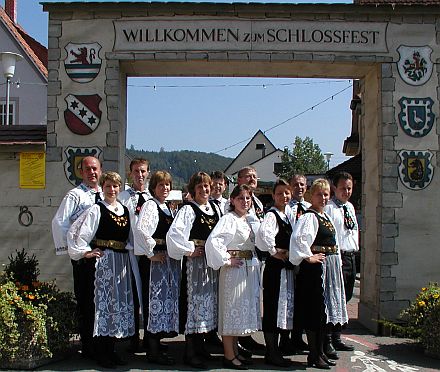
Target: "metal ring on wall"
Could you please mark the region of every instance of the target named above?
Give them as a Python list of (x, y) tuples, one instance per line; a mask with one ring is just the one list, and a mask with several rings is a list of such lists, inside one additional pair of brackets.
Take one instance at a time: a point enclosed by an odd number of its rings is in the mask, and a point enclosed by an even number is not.
[(19, 224), (26, 227), (30, 226), (33, 222), (33, 216), (31, 212), (29, 211), (27, 206), (20, 206), (20, 212), (18, 216), (18, 220)]

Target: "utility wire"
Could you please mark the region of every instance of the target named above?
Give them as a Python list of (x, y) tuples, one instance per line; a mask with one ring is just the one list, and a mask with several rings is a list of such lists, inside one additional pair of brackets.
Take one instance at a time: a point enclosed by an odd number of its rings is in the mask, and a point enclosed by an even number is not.
[[(294, 119), (295, 119), (309, 111), (311, 111), (315, 108), (330, 100), (332, 100), (337, 96), (345, 91), (349, 89), (353, 86), (351, 83), (350, 85), (326, 98), (295, 115), (269, 128), (263, 131), (264, 135), (265, 134), (270, 131), (281, 126)], [(234, 144), (226, 147), (222, 149), (215, 152), (213, 153), (217, 154), (224, 151), (228, 150), (236, 146), (245, 142), (249, 141), (252, 137), (248, 137), (250, 138), (245, 139)]]
[(151, 88), (155, 90), (162, 88), (217, 88), (240, 87), (260, 87), (264, 88), (282, 86), (307, 85), (325, 84), (340, 83), (344, 83), (348, 80), (333, 80), (329, 81), (303, 82), (276, 83), (272, 83), (246, 84), (225, 84), (187, 85), (159, 85), (155, 84), (151, 85), (149, 84), (145, 85), (127, 84), (128, 87), (139, 88)]

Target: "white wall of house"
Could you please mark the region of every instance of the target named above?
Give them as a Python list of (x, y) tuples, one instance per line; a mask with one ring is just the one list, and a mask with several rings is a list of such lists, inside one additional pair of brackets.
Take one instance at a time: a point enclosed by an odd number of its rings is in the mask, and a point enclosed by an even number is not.
[(256, 146), (258, 144), (264, 144), (266, 148), (264, 151), (266, 155), (276, 150), (272, 143), (266, 138), (262, 132), (257, 132), (257, 133), (240, 153), (237, 157), (226, 170), (225, 173), (228, 175), (232, 175), (236, 173), (245, 166), (246, 166), (255, 162), (263, 157), (263, 151), (259, 149), (257, 151)]
[[(10, 86), (10, 102), (14, 102), (16, 108), (15, 125), (45, 125), (47, 121), (47, 84), (44, 78), (31, 59), (26, 54), (20, 45), (0, 21), (0, 52), (13, 52), (22, 55), (24, 59), (16, 63), (15, 73)], [(0, 73), (0, 101), (6, 101), (6, 89), (4, 84), (6, 80), (2, 73)], [(20, 81), (19, 88), (14, 82)]]
[(275, 182), (278, 177), (274, 173), (274, 163), (281, 163), (281, 157), (284, 152), (280, 150), (276, 150), (276, 151), (268, 155), (262, 159), (251, 165), (256, 169), (258, 177), (261, 181), (270, 182)]

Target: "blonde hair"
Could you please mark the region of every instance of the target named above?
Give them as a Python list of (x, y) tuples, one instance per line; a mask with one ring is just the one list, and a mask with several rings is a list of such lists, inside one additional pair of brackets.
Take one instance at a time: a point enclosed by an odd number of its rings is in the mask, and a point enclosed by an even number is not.
[(313, 194), (314, 194), (315, 191), (320, 190), (326, 189), (326, 190), (330, 191), (330, 186), (329, 181), (323, 178), (319, 178), (314, 181), (313, 181), (312, 185), (310, 189), (310, 193)]
[(106, 181), (110, 181), (120, 186), (122, 185), (122, 181), (121, 177), (118, 173), (111, 171), (107, 171), (102, 174), (99, 180), (99, 183), (102, 188), (103, 186)]

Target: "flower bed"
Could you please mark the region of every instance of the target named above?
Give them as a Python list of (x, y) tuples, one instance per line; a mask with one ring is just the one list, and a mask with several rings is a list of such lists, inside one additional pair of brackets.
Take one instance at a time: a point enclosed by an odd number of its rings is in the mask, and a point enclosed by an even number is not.
[(431, 356), (440, 357), (440, 286), (436, 283), (430, 283), (427, 287), (423, 287), (410, 306), (401, 313), (400, 316), (403, 323), (384, 321), (380, 322), (393, 330), (399, 335), (412, 338), (420, 341), (425, 350), (426, 354)]
[(0, 277), (0, 365), (5, 368), (26, 369), (36, 368), (43, 362), (50, 361), (53, 355), (59, 355), (71, 346), (71, 337), (76, 333), (75, 310), (76, 306), (72, 294), (67, 292), (61, 292), (53, 282), (42, 282), (38, 281), (39, 270), (37, 261), (34, 255), (30, 257), (24, 250), (9, 258), (9, 263)]

